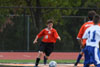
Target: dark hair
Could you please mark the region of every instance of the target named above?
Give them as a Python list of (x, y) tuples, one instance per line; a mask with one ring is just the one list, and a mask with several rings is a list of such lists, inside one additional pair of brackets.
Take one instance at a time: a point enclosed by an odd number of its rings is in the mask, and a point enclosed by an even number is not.
[(93, 20), (93, 18), (96, 14), (96, 12), (94, 11), (90, 11), (89, 10), (88, 15), (89, 20)]
[(97, 14), (96, 14), (93, 19), (94, 24), (97, 24), (99, 22), (100, 18), (100, 16)]
[(53, 23), (55, 22), (51, 19), (49, 19), (48, 21), (47, 19), (47, 24), (52, 23)]

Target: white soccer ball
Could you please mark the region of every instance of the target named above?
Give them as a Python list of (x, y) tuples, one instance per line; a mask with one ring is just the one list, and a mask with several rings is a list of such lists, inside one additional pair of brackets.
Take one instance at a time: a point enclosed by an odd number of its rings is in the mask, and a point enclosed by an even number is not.
[(57, 65), (58, 64), (54, 61), (52, 61), (49, 63), (49, 67), (56, 67)]

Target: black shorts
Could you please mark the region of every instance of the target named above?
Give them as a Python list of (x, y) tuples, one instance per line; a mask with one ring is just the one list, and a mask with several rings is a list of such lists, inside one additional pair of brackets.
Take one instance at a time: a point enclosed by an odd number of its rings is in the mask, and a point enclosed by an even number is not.
[(50, 55), (53, 51), (54, 47), (54, 43), (47, 43), (41, 42), (40, 44), (39, 51), (41, 51), (45, 53), (47, 55), (45, 56), (50, 56)]

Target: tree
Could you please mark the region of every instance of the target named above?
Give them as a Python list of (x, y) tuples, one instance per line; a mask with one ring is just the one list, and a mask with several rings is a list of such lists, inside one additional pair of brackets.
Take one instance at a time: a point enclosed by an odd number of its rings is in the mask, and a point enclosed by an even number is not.
[[(0, 15), (2, 15), (4, 16), (1, 16), (0, 21), (1, 22), (3, 23), (0, 24), (1, 28), (3, 25), (10, 25), (8, 24), (7, 24), (5, 20), (8, 19), (10, 19), (14, 24), (15, 20), (14, 19), (19, 19), (19, 18), (12, 17), (10, 16), (8, 17), (7, 15), (21, 15), (19, 16), (24, 15), (24, 16), (26, 15), (30, 15), (31, 17), (30, 21), (29, 19), (31, 25), (30, 30), (30, 40), (31, 46), (33, 45), (32, 42), (37, 33), (44, 27), (44, 24), (46, 24), (46, 20), (50, 19), (54, 19), (55, 23), (54, 22), (54, 26), (57, 30), (62, 38), (62, 42), (56, 43), (59, 44), (63, 44), (61, 48), (60, 45), (56, 45), (56, 50), (62, 49), (62, 50), (67, 48), (68, 50), (65, 51), (72, 50), (78, 50), (76, 49), (80, 47), (78, 46), (76, 40), (77, 42), (76, 38), (78, 31), (81, 25), (84, 23), (83, 18), (76, 18), (62, 17), (65, 16), (87, 16), (87, 14), (89, 10), (88, 8), (87, 10), (81, 9), (74, 9), (72, 8), (75, 7), (85, 7), (98, 8), (100, 7), (99, 0), (85, 0), (87, 1), (81, 0), (76, 1), (78, 0), (0, 0), (0, 6), (10, 6), (27, 7), (37, 7), (39, 8), (0, 8)], [(71, 9), (43, 9), (39, 7), (55, 7), (55, 8), (60, 7), (68, 7), (73, 9)], [(21, 25), (24, 26), (25, 26), (23, 22), (19, 27), (19, 28), (18, 27), (19, 31), (18, 31), (16, 33), (16, 37), (20, 37), (18, 38), (21, 39), (19, 34), (21, 33), (19, 32), (20, 30), (21, 32), (23, 29), (19, 29), (20, 28), (21, 28)], [(6, 29), (8, 28), (4, 28), (8, 33), (10, 31)], [(100, 10), (94, 10), (99, 13), (100, 13)], [(36, 49), (35, 46), (33, 47), (30, 48), (32, 49)], [(26, 17), (24, 17), (25, 20), (24, 21), (26, 22)], [(27, 28), (24, 28), (25, 32), (26, 31), (25, 29)], [(23, 35), (24, 36), (25, 36), (24, 32)], [(10, 30), (12, 28), (11, 26)], [(3, 34), (5, 32), (4, 30)], [(11, 35), (11, 33), (8, 34)], [(21, 19), (23, 18), (20, 18), (20, 20)], [(24, 39), (26, 38), (21, 38)], [(19, 20), (16, 20), (17, 21)], [(13, 46), (13, 43), (12, 44)], [(67, 44), (69, 45), (66, 45)]]

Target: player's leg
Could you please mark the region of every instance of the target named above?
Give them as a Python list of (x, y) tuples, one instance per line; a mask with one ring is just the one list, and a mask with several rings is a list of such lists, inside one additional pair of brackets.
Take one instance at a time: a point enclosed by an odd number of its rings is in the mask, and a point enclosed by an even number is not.
[(90, 65), (89, 64), (85, 64), (84, 67), (89, 67)]
[(45, 52), (44, 50), (45, 54), (44, 59), (44, 64), (46, 65), (48, 59), (51, 53), (52, 53), (54, 48), (54, 44), (52, 43), (48, 44), (46, 46)]
[(91, 62), (90, 63), (91, 58), (90, 60), (91, 55), (89, 54), (91, 54), (89, 49), (91, 49), (91, 48), (86, 46), (83, 51), (84, 53), (84, 59), (85, 57), (84, 63), (84, 67), (89, 67)]
[(44, 58), (44, 65), (48, 64), (47, 63), (48, 57), (50, 57), (45, 55)]
[(47, 61), (49, 56), (46, 56), (45, 54), (44, 59), (44, 65), (46, 65)]
[(34, 67), (38, 67), (39, 62), (41, 57), (43, 53), (42, 51), (39, 51), (37, 58), (36, 57), (36, 62)]
[(100, 67), (100, 64), (99, 64), (95, 67)]
[(35, 66), (33, 67), (38, 67), (39, 62), (41, 57), (43, 53), (45, 48), (45, 45), (42, 41), (39, 48), (39, 50), (38, 55), (36, 59)]
[(95, 48), (94, 53), (94, 60), (95, 60), (94, 64), (98, 67), (100, 67), (100, 53), (99, 48)]
[(83, 58), (85, 58), (84, 63), (84, 67), (89, 67), (90, 66), (89, 63), (90, 59), (90, 55), (88, 53), (88, 51), (84, 53), (85, 57)]
[(76, 67), (77, 65), (80, 61), (80, 60), (82, 57), (84, 53), (81, 51), (78, 56), (77, 59), (76, 63), (75, 64)]

